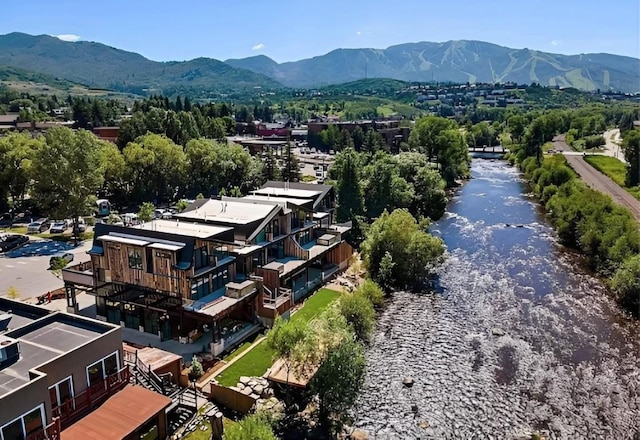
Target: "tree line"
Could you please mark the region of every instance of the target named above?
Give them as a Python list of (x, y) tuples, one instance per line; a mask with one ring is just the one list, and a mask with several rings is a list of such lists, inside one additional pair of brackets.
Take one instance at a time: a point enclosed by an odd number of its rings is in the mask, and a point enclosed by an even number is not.
[(183, 147), (164, 135), (147, 133), (130, 142), (121, 151), (116, 145), (99, 139), (90, 131), (56, 127), (47, 131), (45, 135), (34, 137), (27, 133), (12, 133), (0, 139), (0, 207), (4, 213), (11, 206), (18, 212), (27, 205), (43, 213), (62, 218), (83, 215), (91, 211), (89, 207), (97, 196), (107, 198), (117, 206), (138, 205), (145, 201), (160, 203), (172, 202), (180, 198), (194, 198), (201, 193), (207, 196), (221, 192), (243, 194), (259, 186), (274, 175), (270, 174), (259, 157), (253, 157), (239, 145), (229, 145), (205, 138), (193, 138)]
[[(565, 158), (559, 155), (542, 157), (542, 144), (571, 125), (571, 121), (563, 121), (559, 115), (551, 113), (542, 115), (531, 121), (524, 131), (521, 142), (510, 145), (510, 160), (517, 163), (532, 183), (534, 191), (540, 198), (557, 231), (562, 244), (580, 250), (586, 257), (590, 267), (606, 279), (621, 306), (636, 316), (640, 316), (640, 268), (640, 235), (636, 221), (629, 211), (615, 204), (609, 197), (591, 189), (584, 184), (567, 164)], [(624, 131), (626, 147), (640, 137), (631, 130)], [(629, 171), (637, 169), (637, 165), (630, 164)]]

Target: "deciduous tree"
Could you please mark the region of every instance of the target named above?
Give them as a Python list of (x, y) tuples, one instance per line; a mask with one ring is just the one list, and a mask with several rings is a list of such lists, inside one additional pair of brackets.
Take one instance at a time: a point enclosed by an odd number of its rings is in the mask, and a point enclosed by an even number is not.
[(319, 409), (320, 420), (327, 428), (332, 414), (338, 423), (343, 419), (346, 412), (354, 404), (364, 380), (366, 362), (362, 345), (352, 339), (348, 339), (329, 351), (328, 355), (316, 373), (310, 385), (312, 390), (318, 395), (320, 404)]
[(96, 136), (85, 130), (74, 131), (65, 127), (56, 127), (47, 131), (44, 143), (35, 152), (33, 163), (34, 195), (40, 205), (52, 216), (58, 218), (72, 218), (74, 230), (76, 230), (78, 218), (91, 210), (97, 194), (104, 181), (104, 167), (101, 154), (101, 145)]
[[(385, 211), (372, 225), (365, 240), (362, 245), (362, 253), (366, 264), (374, 280), (379, 281), (382, 285), (389, 284), (394, 287), (406, 287), (421, 283), (424, 279), (442, 260), (445, 248), (441, 239), (432, 236), (425, 232), (407, 210), (397, 209), (390, 214)], [(391, 268), (383, 268), (382, 263), (385, 258), (391, 260), (393, 264)], [(389, 275), (383, 273), (389, 271)], [(389, 257), (385, 257), (388, 252)]]

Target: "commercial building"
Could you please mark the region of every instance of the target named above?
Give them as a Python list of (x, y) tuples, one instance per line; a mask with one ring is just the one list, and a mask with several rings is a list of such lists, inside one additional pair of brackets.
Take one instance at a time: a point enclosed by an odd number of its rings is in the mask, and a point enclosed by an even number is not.
[(40, 307), (6, 299), (0, 297), (0, 440), (59, 438), (62, 430), (72, 425), (126, 386), (129, 380), (129, 372), (122, 362), (121, 327), (79, 316), (49, 311)]
[(333, 224), (334, 191), (332, 186), (297, 183), (269, 182), (245, 198), (199, 199), (171, 220), (156, 220), (134, 227), (96, 224), (90, 263), (63, 270), (69, 308), (75, 308), (75, 290), (83, 289), (95, 295), (98, 319), (155, 335), (161, 340), (176, 339), (181, 342), (201, 344), (215, 355), (228, 350), (273, 321), (277, 315), (287, 315), (291, 306), (344, 267), (354, 250), (342, 239), (351, 226)]

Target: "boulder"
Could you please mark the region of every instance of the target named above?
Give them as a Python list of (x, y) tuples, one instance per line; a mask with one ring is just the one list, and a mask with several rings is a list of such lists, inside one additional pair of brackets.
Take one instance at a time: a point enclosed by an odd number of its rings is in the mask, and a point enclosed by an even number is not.
[(241, 376), (239, 380), (239, 382), (246, 385), (247, 384), (251, 381), (251, 378), (246, 376)]
[(414, 378), (410, 376), (406, 376), (402, 381), (403, 385), (408, 388), (412, 387), (414, 384)]
[(350, 436), (350, 440), (369, 440), (369, 435), (365, 432), (357, 429), (352, 432)]
[(260, 396), (262, 396), (263, 393), (265, 389), (265, 387), (261, 385), (257, 385), (253, 387), (253, 389), (254, 393)]
[(242, 392), (240, 393), (247, 395), (251, 395), (252, 393), (252, 389), (250, 387), (246, 387), (240, 391)]
[(491, 332), (494, 337), (495, 336), (500, 337), (505, 335), (505, 331), (500, 328), (496, 327), (495, 327), (491, 329)]

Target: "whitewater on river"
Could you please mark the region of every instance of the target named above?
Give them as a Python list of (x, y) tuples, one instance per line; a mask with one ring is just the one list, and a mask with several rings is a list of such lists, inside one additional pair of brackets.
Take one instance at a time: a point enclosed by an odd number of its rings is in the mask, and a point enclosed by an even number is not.
[[(585, 271), (579, 255), (562, 247), (517, 170), (501, 160), (472, 160), (472, 179), (455, 193), (443, 218), (430, 227), (448, 246), (448, 259), (439, 272), (432, 291), (423, 293), (395, 292), (381, 313), (372, 343), (367, 350), (367, 375), (353, 413), (355, 427), (368, 433), (371, 439), (520, 438), (537, 431), (551, 438), (584, 438), (629, 439), (640, 438), (640, 324), (625, 316), (607, 293), (603, 283)], [(403, 386), (402, 379), (411, 375), (416, 381), (412, 388)]]

